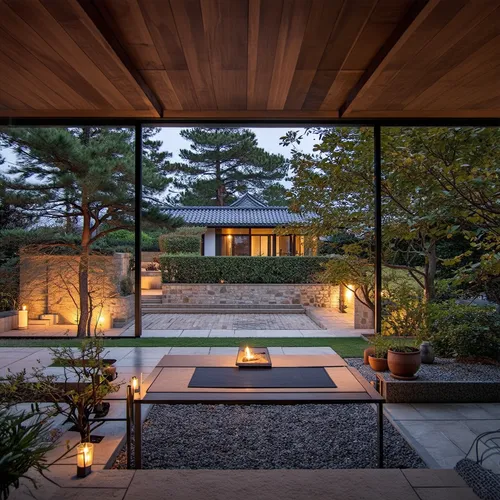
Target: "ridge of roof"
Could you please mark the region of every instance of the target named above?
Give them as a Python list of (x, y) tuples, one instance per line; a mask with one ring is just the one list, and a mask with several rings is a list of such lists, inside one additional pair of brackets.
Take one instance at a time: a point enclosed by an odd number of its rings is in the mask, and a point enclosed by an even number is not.
[(262, 208), (267, 207), (267, 204), (260, 200), (256, 197), (247, 192), (243, 194), (243, 195), (230, 205), (231, 207), (254, 208)]

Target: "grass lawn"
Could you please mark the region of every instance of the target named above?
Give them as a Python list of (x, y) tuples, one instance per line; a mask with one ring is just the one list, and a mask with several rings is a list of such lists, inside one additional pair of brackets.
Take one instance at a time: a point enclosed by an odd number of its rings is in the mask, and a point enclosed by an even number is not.
[[(237, 347), (242, 344), (247, 344), (251, 346), (272, 347), (316, 347), (321, 346), (330, 347), (343, 357), (362, 357), (363, 351), (368, 345), (364, 339), (360, 338), (293, 338), (289, 337), (279, 338), (195, 338), (154, 338), (122, 339), (118, 338), (114, 339), (106, 339), (104, 343), (106, 347), (219, 347)], [(0, 348), (15, 347), (56, 347), (63, 346), (74, 347), (78, 346), (80, 341), (75, 339), (25, 340), (17, 339), (0, 340)]]

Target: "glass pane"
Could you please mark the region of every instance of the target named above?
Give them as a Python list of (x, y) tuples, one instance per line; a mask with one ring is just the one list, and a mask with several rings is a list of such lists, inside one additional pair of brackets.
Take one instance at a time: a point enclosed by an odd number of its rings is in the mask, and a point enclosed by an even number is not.
[(277, 255), (282, 256), (287, 256), (292, 254), (291, 249), (291, 237), (289, 236), (278, 236), (277, 239)]
[(252, 235), (270, 235), (274, 234), (274, 232), (273, 228), (252, 228), (251, 231)]
[(228, 236), (222, 236), (222, 240), (221, 253), (222, 256), (229, 256), (233, 255), (232, 250), (232, 236), (230, 235)]
[(268, 247), (270, 236), (252, 236), (252, 246), (251, 251), (252, 249), (251, 256), (268, 256), (269, 252)]
[(250, 256), (250, 237), (242, 235), (242, 236), (237, 235), (232, 238), (233, 240), (233, 255), (238, 256)]

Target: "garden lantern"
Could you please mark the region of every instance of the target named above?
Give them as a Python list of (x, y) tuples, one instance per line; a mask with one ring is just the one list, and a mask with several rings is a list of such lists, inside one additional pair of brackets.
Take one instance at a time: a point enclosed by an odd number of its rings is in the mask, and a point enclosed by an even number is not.
[(82, 478), (88, 476), (91, 472), (91, 467), (93, 462), (94, 446), (92, 443), (82, 443), (77, 446), (77, 476)]
[(140, 393), (140, 384), (138, 379), (135, 375), (133, 378), (132, 376), (131, 383), (132, 391), (135, 393)]
[(18, 329), (27, 329), (28, 325), (28, 313), (27, 306), (23, 305), (21, 310), (18, 311)]

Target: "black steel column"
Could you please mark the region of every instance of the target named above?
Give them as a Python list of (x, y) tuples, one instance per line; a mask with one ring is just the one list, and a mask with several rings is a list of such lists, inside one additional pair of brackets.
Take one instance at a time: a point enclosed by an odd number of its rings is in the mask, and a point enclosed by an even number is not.
[(374, 328), (375, 334), (381, 333), (382, 315), (381, 302), (382, 280), (382, 212), (381, 189), (381, 128), (378, 124), (374, 126), (374, 173), (375, 207), (374, 213), (375, 221), (375, 293), (374, 301), (375, 303), (375, 309)]
[(135, 337), (140, 337), (142, 332), (141, 292), (141, 264), (142, 260), (141, 256), (142, 244), (141, 216), (142, 200), (142, 157), (143, 149), (142, 124), (135, 124)]

